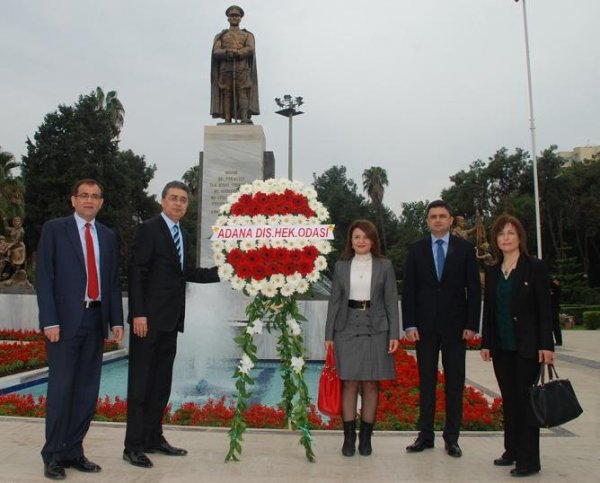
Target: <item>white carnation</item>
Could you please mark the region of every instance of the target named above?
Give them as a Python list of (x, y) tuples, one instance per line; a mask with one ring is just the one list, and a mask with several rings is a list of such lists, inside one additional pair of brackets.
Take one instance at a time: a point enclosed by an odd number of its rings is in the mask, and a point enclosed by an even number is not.
[(320, 275), (319, 271), (315, 270), (313, 271), (305, 277), (306, 280), (311, 283), (314, 283), (318, 281), (320, 277)]
[(299, 282), (296, 289), (298, 293), (303, 294), (307, 292), (310, 286), (308, 282), (304, 279), (303, 279), (299, 281)]
[(235, 290), (241, 291), (245, 288), (246, 284), (245, 280), (236, 275), (235, 274), (230, 281), (232, 288)]
[(229, 264), (226, 263), (218, 267), (218, 274), (220, 279), (225, 281), (229, 281), (233, 276), (234, 275), (234, 271), (233, 267)]
[(250, 335), (257, 335), (262, 333), (263, 328), (264, 324), (262, 320), (258, 319), (248, 324), (246, 329), (246, 333)]
[(242, 239), (240, 243), (240, 250), (248, 252), (246, 251), (252, 250), (256, 248), (256, 244), (255, 240), (251, 239)]
[(253, 192), (253, 185), (251, 184), (244, 184), (240, 186), (239, 191), (240, 195), (245, 194), (252, 194)]
[(241, 359), (240, 358), (240, 363), (238, 367), (239, 371), (240, 372), (247, 375), (254, 366), (254, 364), (248, 355), (244, 353)]
[(324, 256), (318, 256), (315, 261), (314, 265), (316, 270), (320, 271), (324, 270), (327, 266), (327, 262)]
[(292, 368), (296, 373), (300, 373), (302, 370), (305, 363), (303, 358), (301, 357), (297, 357), (293, 356), (291, 359), (291, 364)]
[(276, 273), (278, 274), (274, 274), (270, 277), (270, 281), (275, 287), (279, 288), (283, 286), (285, 282), (285, 276), (282, 274)]
[(264, 296), (270, 298), (274, 297), (277, 293), (277, 287), (273, 284), (269, 282), (265, 284), (265, 285), (260, 291)]
[(295, 287), (291, 284), (287, 283), (283, 285), (281, 289), (281, 295), (288, 297), (295, 293)]

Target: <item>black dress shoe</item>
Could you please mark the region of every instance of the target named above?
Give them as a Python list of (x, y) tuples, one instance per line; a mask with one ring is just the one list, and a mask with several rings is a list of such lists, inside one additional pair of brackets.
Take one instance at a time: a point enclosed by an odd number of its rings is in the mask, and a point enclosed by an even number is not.
[(146, 468), (152, 468), (153, 464), (151, 460), (141, 451), (133, 451), (123, 450), (123, 459), (131, 464), (135, 466)]
[(515, 460), (514, 459), (506, 458), (505, 456), (501, 456), (501, 457), (494, 460), (493, 463), (496, 466), (509, 466), (513, 464), (514, 464)]
[(419, 436), (414, 442), (414, 443), (406, 447), (406, 451), (410, 453), (421, 452), (425, 449), (434, 448), (434, 442)]
[(60, 463), (53, 461), (49, 463), (44, 465), (44, 477), (55, 480), (61, 480), (66, 478), (64, 467)]
[(456, 443), (446, 443), (445, 445), (445, 449), (448, 455), (452, 457), (458, 458), (462, 456), (462, 451), (458, 444)]
[(95, 473), (101, 471), (101, 467), (89, 460), (84, 456), (68, 460), (64, 460), (60, 463), (66, 468), (70, 468), (71, 467), (77, 470), (82, 472)]
[(173, 456), (183, 456), (187, 455), (188, 451), (182, 448), (177, 448), (172, 446), (162, 437), (158, 446), (156, 446), (145, 448), (145, 452), (152, 453), (158, 452), (166, 455)]
[(539, 469), (535, 470), (525, 469), (515, 469), (517, 468), (510, 470), (510, 475), (514, 477), (526, 477), (531, 475), (536, 474), (540, 471)]

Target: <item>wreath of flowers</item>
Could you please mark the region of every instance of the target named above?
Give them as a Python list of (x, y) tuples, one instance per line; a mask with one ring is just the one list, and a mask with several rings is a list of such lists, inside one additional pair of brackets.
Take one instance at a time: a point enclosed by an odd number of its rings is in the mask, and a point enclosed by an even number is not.
[[(274, 329), (280, 331), (277, 347), (281, 360), (281, 371), (284, 387), (280, 406), (285, 412), (287, 426), (301, 433), (300, 441), (310, 462), (315, 460), (308, 420), (310, 398), (304, 378), (305, 354), (300, 323), (306, 320), (299, 311), (296, 297), (309, 291), (327, 265), (325, 257), (332, 249), (322, 230), (333, 232), (333, 225), (326, 225), (329, 218), (328, 210), (317, 200), (317, 192), (311, 187), (305, 187), (301, 182), (284, 179), (269, 179), (241, 185), (238, 192), (229, 195), (227, 203), (221, 206), (213, 231), (212, 251), (221, 281), (229, 281), (233, 288), (253, 298), (247, 307), (248, 322), (245, 331), (233, 340), (242, 348), (242, 356), (235, 372), (237, 394), (233, 419), (229, 433), (230, 445), (225, 461), (238, 461), (242, 450), (241, 443), (246, 426), (244, 416), (251, 393), (247, 388), (255, 383), (250, 373), (257, 361), (257, 348), (253, 338), (265, 329), (269, 332)], [(231, 236), (218, 240), (218, 234), (226, 232)]]

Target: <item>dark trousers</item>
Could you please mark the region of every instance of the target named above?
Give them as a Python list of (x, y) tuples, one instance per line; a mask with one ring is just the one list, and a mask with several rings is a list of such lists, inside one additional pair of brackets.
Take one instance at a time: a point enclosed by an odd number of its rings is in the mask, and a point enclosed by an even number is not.
[(146, 448), (156, 447), (160, 442), (162, 434), (162, 419), (170, 396), (172, 380), (173, 365), (176, 353), (177, 335), (177, 330), (166, 332), (155, 331), (150, 328), (146, 337), (142, 338), (135, 335), (132, 329), (130, 333), (129, 361), (127, 401), (127, 424), (125, 440), (125, 449), (129, 451), (142, 451)]
[(540, 470), (539, 439), (539, 428), (530, 424), (533, 416), (530, 406), (528, 388), (534, 384), (539, 374), (540, 364), (536, 359), (523, 358), (515, 351), (498, 351), (493, 354), (493, 364), (503, 400), (504, 424), (504, 440), (505, 452), (503, 456), (509, 459), (516, 459), (516, 469), (535, 470)]
[(82, 322), (74, 337), (67, 340), (61, 339), (55, 343), (46, 342), (49, 370), (46, 409), (46, 441), (41, 453), (45, 463), (80, 457), (84, 454), (82, 443), (95, 413), (98, 399), (104, 339), (100, 308), (85, 310)]
[(449, 443), (456, 443), (458, 439), (462, 421), (463, 405), (463, 395), (465, 376), (465, 344), (463, 340), (451, 343), (442, 342), (438, 336), (431, 339), (422, 340), (416, 343), (417, 362), (419, 371), (420, 391), (420, 413), (418, 427), (421, 436), (428, 440), (434, 441), (434, 423), (436, 403), (436, 397), (437, 375), (439, 353), (441, 349), (445, 382), (446, 420), (443, 435), (445, 441)]

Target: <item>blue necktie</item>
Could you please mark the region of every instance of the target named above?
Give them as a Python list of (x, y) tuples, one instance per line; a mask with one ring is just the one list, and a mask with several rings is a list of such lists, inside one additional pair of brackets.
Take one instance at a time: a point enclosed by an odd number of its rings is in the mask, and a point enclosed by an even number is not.
[(439, 239), (436, 240), (437, 248), (436, 256), (437, 266), (437, 272), (438, 280), (441, 280), (442, 275), (444, 266), (445, 258), (444, 250), (443, 248), (444, 240)]
[(182, 254), (182, 243), (179, 229), (178, 225), (174, 225), (172, 229), (173, 233), (173, 237), (177, 252), (181, 267), (182, 265), (183, 267)]

